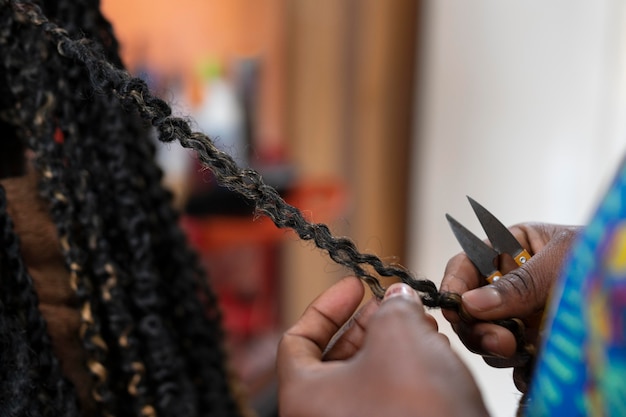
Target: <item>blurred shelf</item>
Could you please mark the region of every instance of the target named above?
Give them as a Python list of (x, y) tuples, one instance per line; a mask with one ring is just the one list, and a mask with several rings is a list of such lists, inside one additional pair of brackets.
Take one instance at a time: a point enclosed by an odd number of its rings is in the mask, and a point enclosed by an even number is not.
[[(268, 244), (275, 244), (292, 232), (278, 228), (268, 217), (262, 215), (258, 216), (249, 216), (241, 215), (233, 216), (221, 214), (201, 216), (183, 216), (181, 220), (182, 225), (194, 247), (201, 251), (210, 251), (231, 246), (255, 244), (261, 245)], [(335, 180), (303, 180), (291, 187), (285, 193), (284, 198), (287, 203), (299, 208), (307, 220), (317, 222), (327, 222), (341, 215), (345, 211), (347, 204), (346, 188), (342, 182)]]

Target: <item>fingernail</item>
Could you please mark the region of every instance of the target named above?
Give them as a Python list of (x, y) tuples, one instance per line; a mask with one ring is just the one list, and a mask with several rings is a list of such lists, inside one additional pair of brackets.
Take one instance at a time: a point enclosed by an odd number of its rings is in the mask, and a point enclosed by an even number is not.
[(463, 304), (470, 310), (481, 312), (487, 311), (495, 308), (501, 305), (502, 301), (500, 293), (494, 288), (490, 286), (475, 289), (467, 292), (462, 295)]
[(418, 296), (416, 292), (412, 288), (406, 284), (402, 283), (395, 283), (390, 286), (386, 291), (383, 300), (386, 300), (395, 297), (403, 297), (415, 300)]

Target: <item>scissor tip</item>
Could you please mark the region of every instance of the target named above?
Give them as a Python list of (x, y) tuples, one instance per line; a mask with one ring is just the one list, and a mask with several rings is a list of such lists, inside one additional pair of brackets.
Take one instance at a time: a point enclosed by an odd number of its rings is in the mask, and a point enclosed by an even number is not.
[(450, 214), (446, 213), (445, 216), (448, 221), (449, 222), (454, 223), (458, 223)]
[(484, 210), (483, 206), (480, 204), (475, 200), (469, 196), (466, 196), (470, 204), (476, 213), (477, 210)]

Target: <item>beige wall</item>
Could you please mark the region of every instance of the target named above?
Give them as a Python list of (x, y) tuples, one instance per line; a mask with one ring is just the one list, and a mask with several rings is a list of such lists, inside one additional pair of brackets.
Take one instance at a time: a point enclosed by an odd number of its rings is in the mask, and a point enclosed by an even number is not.
[[(592, 2), (563, 0), (518, 2), (493, 0), (466, 2), (431, 0), (426, 9), (426, 40), (417, 119), (422, 120), (415, 138), (420, 144), (413, 154), (413, 182), (411, 240), (411, 268), (437, 281), (441, 278), (446, 261), (460, 250), (444, 218), (446, 211), (480, 235), (480, 226), (465, 198), (469, 194), (508, 224), (529, 220), (580, 224), (585, 222), (626, 148), (626, 69), (625, 6), (620, 0), (605, 0)], [(452, 334), (451, 339), (478, 377), (493, 416), (512, 416), (519, 395), (511, 382), (510, 371), (493, 370), (460, 346)], [(439, 320), (443, 329), (450, 332), (444, 320)]]
[[(415, 0), (395, 0), (390, 2), (373, 0), (294, 0), (288, 2), (288, 71), (289, 77), (287, 118), (289, 122), (289, 142), (295, 164), (303, 178), (336, 178), (344, 184), (349, 203), (344, 212), (329, 221), (334, 234), (350, 236), (361, 250), (376, 254), (390, 261), (405, 262), (407, 181), (407, 172), (411, 126), (416, 23), (420, 2)], [(338, 278), (347, 274), (346, 270), (335, 265), (326, 256), (311, 250), (311, 245), (295, 244), (286, 248), (284, 301), (285, 323), (293, 322), (312, 299)]]

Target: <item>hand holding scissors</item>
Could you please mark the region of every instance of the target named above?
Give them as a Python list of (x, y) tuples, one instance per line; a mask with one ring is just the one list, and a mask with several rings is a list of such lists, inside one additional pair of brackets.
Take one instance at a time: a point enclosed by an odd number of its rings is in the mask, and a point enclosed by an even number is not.
[[(576, 227), (538, 223), (524, 223), (513, 226), (508, 229), (516, 241), (528, 254), (519, 253), (519, 248), (510, 242), (502, 244), (502, 238), (493, 237), (493, 226), (487, 226), (486, 231), (490, 245), (476, 237), (469, 237), (465, 231), (459, 233), (465, 251), (448, 260), (440, 291), (461, 294), (463, 310), (473, 319), (465, 322), (453, 311), (443, 311), (445, 316), (468, 349), (482, 355), (488, 364), (499, 367), (516, 366), (514, 376), (519, 389), (524, 390), (524, 382), (529, 370), (520, 358), (519, 339), (507, 328), (497, 324), (504, 322), (510, 324), (522, 322), (525, 342), (534, 345), (538, 344), (540, 324), (550, 291), (557, 279), (564, 259), (580, 228)], [(473, 206), (482, 224), (485, 216), (484, 211), (474, 202)], [(487, 286), (489, 277), (492, 282)]]
[(474, 211), (487, 235), (492, 247), (480, 239), (452, 217), (446, 214), (449, 223), (457, 239), (467, 256), (489, 283), (496, 281), (504, 274), (497, 267), (499, 255), (509, 254), (518, 266), (524, 265), (531, 256), (527, 250), (519, 243), (509, 229), (505, 226), (494, 216), (476, 201), (468, 197)]

